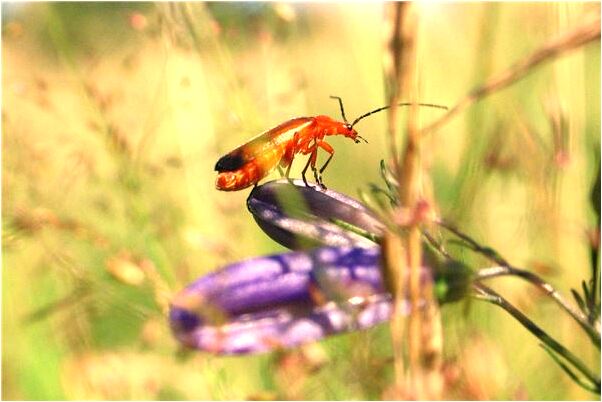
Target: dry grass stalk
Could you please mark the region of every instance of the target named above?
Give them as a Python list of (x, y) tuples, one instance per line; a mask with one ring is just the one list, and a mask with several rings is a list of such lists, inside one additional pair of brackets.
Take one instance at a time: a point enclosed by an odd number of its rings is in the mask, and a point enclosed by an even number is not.
[[(388, 100), (388, 104), (393, 105), (399, 103), (401, 93), (407, 93), (407, 72), (409, 68), (408, 62), (409, 58), (403, 56), (413, 52), (414, 44), (414, 38), (412, 34), (412, 29), (408, 29), (404, 24), (404, 20), (408, 20), (407, 15), (412, 5), (400, 3), (389, 3), (385, 5), (385, 26), (387, 31), (385, 37), (385, 48), (383, 64), (386, 94)], [(391, 108), (388, 112), (388, 144), (392, 167), (394, 172), (399, 171), (399, 157), (397, 135), (397, 108)]]
[(601, 21), (599, 15), (589, 21), (579, 26), (573, 30), (558, 37), (545, 44), (527, 57), (519, 61), (501, 73), (489, 79), (482, 85), (471, 91), (443, 116), (422, 130), (424, 134), (438, 129), (473, 103), (510, 85), (523, 78), (535, 69), (538, 65), (551, 60), (571, 50), (578, 48), (596, 40), (600, 40), (601, 28)]
[[(399, 236), (389, 230), (383, 239), (382, 247), (382, 251), (385, 264), (384, 272), (385, 282), (393, 287), (390, 290), (395, 297), (395, 310), (400, 310), (400, 304), (403, 300), (403, 293), (405, 289), (404, 283), (399, 279), (400, 275), (403, 271), (398, 268), (405, 268), (405, 265), (400, 256), (404, 254), (404, 250), (402, 242)], [(389, 399), (393, 398), (404, 399), (405, 395), (405, 377), (404, 350), (403, 350), (406, 320), (402, 315), (394, 314), (391, 320), (391, 332), (394, 360), (394, 364), (395, 382), (392, 387), (391, 394), (383, 399)]]
[[(440, 377), (441, 357), (441, 327), (437, 308), (433, 306), (424, 310), (413, 309), (407, 321), (407, 342), (403, 342), (406, 322), (400, 314), (396, 314), (392, 321), (392, 336), (394, 344), (396, 377), (395, 388), (395, 397), (417, 399), (440, 399), (442, 381), (437, 381)], [(389, 85), (389, 104), (396, 104), (401, 94), (411, 102), (418, 99), (416, 61), (416, 46), (418, 27), (418, 18), (416, 6), (412, 3), (394, 3), (387, 6), (389, 15), (393, 22), (393, 35), (389, 42), (389, 58), (393, 63), (386, 72)], [(432, 289), (423, 289), (419, 274), (422, 260), (421, 238), (419, 222), (413, 222), (401, 233), (388, 233), (386, 237), (385, 258), (389, 277), (394, 280), (396, 306), (409, 295), (410, 304), (417, 306), (422, 300), (432, 301)], [(403, 210), (414, 211), (421, 200), (421, 189), (422, 171), (420, 161), (421, 142), (417, 114), (417, 105), (410, 107), (407, 130), (408, 136), (401, 163), (397, 162), (397, 120), (396, 107), (389, 110), (389, 138), (394, 168), (399, 180), (399, 197)], [(402, 359), (404, 343), (408, 346), (409, 365), (408, 376), (405, 377)], [(409, 287), (402, 281), (409, 276)]]
[[(404, 70), (400, 67), (404, 46), (401, 32), (403, 15), (409, 3), (387, 3), (385, 7), (385, 22), (389, 28), (385, 40), (385, 48), (383, 64), (388, 103), (397, 104), (402, 85), (401, 75)], [(386, 232), (383, 244), (383, 254), (385, 261), (385, 275), (388, 284), (392, 286), (391, 292), (395, 295), (396, 311), (406, 290), (404, 284), (400, 279), (406, 269), (404, 261), (398, 257), (404, 254), (404, 249), (400, 237), (392, 232)], [(397, 398), (403, 398), (405, 387), (404, 345), (405, 319), (396, 313), (391, 321), (391, 330), (394, 358), (395, 382), (392, 388), (391, 396)], [(400, 171), (397, 146), (397, 108), (393, 107), (388, 112), (388, 142), (390, 158), (392, 169), (396, 174)]]

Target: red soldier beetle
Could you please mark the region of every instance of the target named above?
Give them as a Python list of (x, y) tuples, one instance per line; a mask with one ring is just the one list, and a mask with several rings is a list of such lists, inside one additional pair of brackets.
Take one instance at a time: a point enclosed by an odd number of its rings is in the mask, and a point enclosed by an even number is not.
[[(255, 185), (275, 168), (287, 168), (284, 176), (288, 179), (293, 160), (296, 154), (309, 155), (308, 160), (302, 172), (302, 178), (306, 186), (309, 186), (305, 176), (307, 169), (311, 167), (316, 181), (322, 188), (326, 188), (322, 180), (322, 174), (334, 155), (334, 148), (324, 140), (325, 136), (340, 135), (350, 138), (358, 143), (362, 140), (368, 142), (358, 134), (354, 127), (360, 120), (373, 114), (392, 107), (392, 105), (385, 106), (371, 111), (360, 116), (351, 123), (347, 121), (341, 97), (334, 96), (330, 97), (339, 101), (343, 121), (337, 121), (325, 115), (293, 118), (279, 125), (260, 134), (246, 143), (220, 158), (215, 165), (215, 169), (218, 173), (216, 189), (226, 191), (236, 191)], [(319, 147), (330, 154), (323, 166), (318, 171), (316, 167), (317, 155)], [(448, 108), (439, 105), (422, 103), (416, 105), (444, 109)], [(409, 106), (413, 103), (401, 103), (397, 106)]]

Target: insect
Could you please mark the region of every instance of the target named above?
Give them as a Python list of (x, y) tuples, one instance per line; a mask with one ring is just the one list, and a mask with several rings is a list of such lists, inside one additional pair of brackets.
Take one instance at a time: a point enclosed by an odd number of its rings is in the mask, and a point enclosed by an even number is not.
[[(334, 148), (323, 139), (327, 136), (340, 135), (350, 138), (356, 143), (366, 140), (358, 134), (354, 127), (359, 121), (373, 114), (392, 107), (390, 105), (376, 109), (362, 115), (349, 124), (345, 114), (342, 99), (336, 96), (330, 98), (338, 100), (343, 120), (337, 121), (325, 115), (293, 118), (277, 126), (262, 133), (219, 159), (214, 167), (218, 174), (216, 181), (216, 189), (226, 191), (236, 191), (255, 185), (277, 167), (281, 171), (286, 168), (285, 177), (288, 179), (293, 160), (297, 154), (310, 155), (302, 171), (302, 178), (306, 186), (309, 186), (305, 176), (307, 169), (311, 168), (316, 181), (322, 188), (326, 188), (322, 179), (322, 174), (334, 156)], [(320, 148), (330, 155), (320, 169), (316, 168), (317, 157)], [(445, 109), (447, 107), (431, 104), (420, 103), (416, 105)], [(412, 103), (400, 103), (399, 106), (408, 106)]]

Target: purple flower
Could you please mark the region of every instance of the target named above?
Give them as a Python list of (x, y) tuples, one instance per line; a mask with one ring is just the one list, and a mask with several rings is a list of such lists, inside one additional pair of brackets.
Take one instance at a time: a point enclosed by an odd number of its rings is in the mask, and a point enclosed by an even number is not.
[[(339, 333), (368, 328), (388, 320), (393, 312), (391, 295), (387, 291), (382, 279), (380, 246), (374, 241), (383, 234), (384, 226), (367, 208), (357, 201), (333, 191), (305, 187), (301, 181), (278, 180), (256, 187), (250, 194), (247, 205), (260, 227), (274, 240), (292, 249), (313, 249), (255, 258), (232, 264), (201, 278), (176, 295), (171, 304), (170, 323), (175, 337), (186, 346), (219, 354), (248, 354), (293, 347)], [(427, 258), (421, 274), (423, 281), (434, 281), (439, 301), (453, 301), (463, 296), (470, 280), (470, 272), (456, 262), (438, 262), (436, 258)]]
[(291, 249), (306, 249), (319, 246), (352, 247), (372, 247), (376, 245), (374, 241), (342, 227), (341, 222), (352, 226), (374, 237), (380, 237), (384, 231), (384, 226), (373, 213), (360, 202), (335, 191), (305, 186), (301, 180), (294, 180), (293, 185), (285, 179), (265, 183), (253, 189), (247, 201), (247, 207), (262, 230), (275, 241)]
[[(179, 293), (173, 301), (170, 316), (171, 327), (177, 339), (187, 346), (220, 354), (243, 354), (263, 352), (278, 348), (286, 348), (321, 339), (329, 335), (367, 328), (388, 320), (392, 312), (391, 296), (384, 290), (380, 269), (380, 248), (346, 248), (325, 247), (306, 252), (295, 252), (256, 258), (236, 263), (201, 278)], [(424, 269), (423, 274), (427, 278), (429, 271)]]

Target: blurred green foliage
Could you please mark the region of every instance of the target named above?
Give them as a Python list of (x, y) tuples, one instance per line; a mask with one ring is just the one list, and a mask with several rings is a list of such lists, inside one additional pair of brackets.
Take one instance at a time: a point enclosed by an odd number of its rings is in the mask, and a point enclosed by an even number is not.
[[(380, 399), (391, 381), (391, 351), (388, 327), (332, 338), (302, 352), (233, 358), (181, 351), (169, 332), (165, 314), (170, 295), (198, 276), (238, 259), (282, 250), (256, 227), (243, 205), (248, 192), (220, 193), (214, 189), (214, 164), (217, 158), (263, 130), (295, 116), (325, 114), (338, 117), (338, 105), (327, 96), (340, 95), (351, 118), (383, 104), (382, 4), (197, 3), (4, 3), (2, 9), (2, 247), (3, 255), (2, 390), (4, 399)], [(517, 264), (538, 271), (566, 295), (590, 274), (588, 232), (598, 230), (588, 199), (599, 167), (600, 99), (600, 47), (592, 44), (538, 69), (524, 80), (478, 104), (426, 141), (423, 158), (440, 213)], [(557, 34), (577, 25), (585, 12), (600, 12), (597, 3), (449, 3), (421, 5), (419, 52), (422, 101), (451, 105), (464, 94)], [(558, 370), (530, 335), (502, 312), (474, 302), (444, 308), (447, 396), (451, 399), (591, 399)], [(378, 161), (386, 158), (384, 113), (359, 123), (358, 131), (371, 142), (358, 146), (343, 138), (331, 139), (337, 153), (324, 176), (328, 186), (351, 195), (379, 178)], [(514, 281), (498, 285), (510, 298), (599, 369), (599, 357), (570, 320), (558, 316), (556, 308)], [(424, 124), (438, 116), (437, 111), (421, 111)], [(475, 267), (485, 263), (467, 254), (466, 262)], [(303, 164), (297, 161), (291, 175), (298, 176)], [(318, 366), (312, 356), (326, 356)]]

